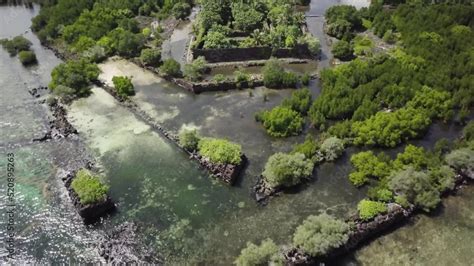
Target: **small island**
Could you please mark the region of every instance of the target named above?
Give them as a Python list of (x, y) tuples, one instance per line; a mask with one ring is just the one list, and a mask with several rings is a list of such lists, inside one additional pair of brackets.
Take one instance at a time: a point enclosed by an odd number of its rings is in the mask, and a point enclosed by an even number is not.
[(241, 145), (239, 145), (224, 139), (208, 138), (203, 138), (199, 136), (196, 130), (182, 130), (179, 135), (179, 145), (184, 149), (190, 153), (190, 157), (195, 159), (204, 167), (209, 170), (211, 174), (229, 184), (233, 185), (238, 177), (239, 177), (246, 163), (246, 158), (242, 151)]
[(68, 173), (63, 179), (65, 185), (69, 193), (71, 199), (80, 216), (84, 219), (84, 222), (88, 224), (96, 221), (101, 217), (111, 213), (115, 208), (115, 206), (108, 194), (109, 187), (102, 183), (99, 176), (95, 175), (85, 168), (82, 168), (77, 171)]
[(29, 40), (22, 36), (17, 36), (10, 40), (8, 39), (0, 39), (0, 43), (3, 47), (12, 57), (17, 55), (21, 63), (25, 66), (36, 64), (37, 62), (36, 54), (31, 49), (32, 44)]

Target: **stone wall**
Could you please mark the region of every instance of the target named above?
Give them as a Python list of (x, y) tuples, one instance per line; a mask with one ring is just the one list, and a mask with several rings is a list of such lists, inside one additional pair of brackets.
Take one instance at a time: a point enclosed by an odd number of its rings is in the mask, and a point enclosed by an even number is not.
[(211, 91), (223, 91), (239, 89), (251, 88), (256, 87), (263, 86), (263, 80), (261, 79), (255, 80), (251, 82), (243, 82), (239, 84), (234, 81), (223, 81), (218, 83), (216, 82), (192, 82), (182, 79), (174, 79), (173, 82), (177, 84), (177, 85), (197, 94), (202, 92)]
[(276, 49), (267, 46), (265, 47), (236, 48), (208, 49), (192, 49), (194, 59), (200, 56), (204, 56), (209, 63), (221, 62), (238, 61), (261, 60), (265, 60), (271, 58), (269, 57), (286, 58), (315, 59), (309, 50), (307, 44), (300, 44), (292, 48), (280, 48)]

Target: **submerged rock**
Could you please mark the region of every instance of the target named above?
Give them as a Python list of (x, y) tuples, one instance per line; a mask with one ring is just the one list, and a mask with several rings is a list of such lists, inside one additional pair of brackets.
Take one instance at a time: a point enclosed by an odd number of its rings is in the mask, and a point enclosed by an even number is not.
[(155, 254), (152, 249), (143, 244), (139, 239), (136, 232), (138, 227), (135, 223), (127, 222), (116, 227), (106, 235), (105, 239), (98, 245), (98, 252), (100, 256), (104, 258), (107, 263), (115, 263), (126, 264), (130, 263), (139, 265), (148, 264), (158, 265), (162, 264)]
[(282, 191), (282, 188), (276, 187), (278, 188), (269, 187), (264, 181), (264, 180), (263, 176), (259, 176), (259, 177), (256, 183), (252, 188), (254, 197), (257, 202), (263, 205), (266, 205), (271, 197), (279, 195)]

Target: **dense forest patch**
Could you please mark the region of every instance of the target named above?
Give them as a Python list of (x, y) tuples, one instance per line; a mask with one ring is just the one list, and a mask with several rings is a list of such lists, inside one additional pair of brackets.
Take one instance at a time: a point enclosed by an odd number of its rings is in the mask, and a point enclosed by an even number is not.
[(277, 0), (267, 1), (258, 0), (240, 1), (233, 1), (227, 0), (223, 1), (209, 0), (205, 0), (200, 3), (202, 8), (197, 20), (196, 40), (193, 46), (207, 49), (218, 48), (270, 46), (276, 48), (291, 48), (298, 44), (307, 44), (312, 52), (315, 54), (319, 51), (319, 42), (313, 37), (303, 31), (304, 15), (300, 12), (296, 12), (294, 3), (286, 1)]

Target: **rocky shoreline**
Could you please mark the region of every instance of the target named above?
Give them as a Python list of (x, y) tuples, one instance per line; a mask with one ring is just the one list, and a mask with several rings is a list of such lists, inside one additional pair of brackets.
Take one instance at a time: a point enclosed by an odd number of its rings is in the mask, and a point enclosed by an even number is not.
[(260, 175), (257, 180), (256, 184), (252, 187), (252, 193), (254, 197), (257, 202), (258, 203), (262, 205), (266, 205), (269, 201), (271, 197), (277, 196), (283, 192), (283, 188), (281, 187), (277, 187), (275, 188), (267, 186), (264, 180), (263, 176)]
[[(405, 208), (398, 204), (394, 203), (388, 204), (388, 209), (387, 213), (378, 215), (373, 219), (369, 221), (361, 221), (357, 215), (347, 218), (346, 222), (352, 224), (348, 241), (341, 247), (334, 249), (324, 256), (318, 257), (313, 257), (297, 248), (292, 248), (284, 252), (283, 255), (287, 265), (323, 265), (331, 259), (356, 249), (362, 245), (392, 230), (406, 222), (412, 217), (421, 212), (420, 210), (411, 205)], [(460, 173), (457, 177), (455, 187), (451, 190), (446, 191), (443, 196), (454, 194), (465, 185), (474, 180), (474, 171), (467, 171), (471, 174), (465, 174), (466, 171), (460, 171)]]
[[(48, 119), (48, 128), (43, 136), (31, 139), (34, 142), (42, 142), (50, 140), (55, 140), (69, 137), (78, 134), (78, 132), (67, 119), (67, 111), (61, 103), (55, 98), (51, 98), (47, 103), (49, 111), (51, 115)], [(48, 88), (44, 86), (39, 87), (30, 89), (28, 92), (33, 98), (39, 98), (42, 96), (42, 92), (48, 90)], [(41, 103), (45, 103), (45, 100), (42, 100)]]

